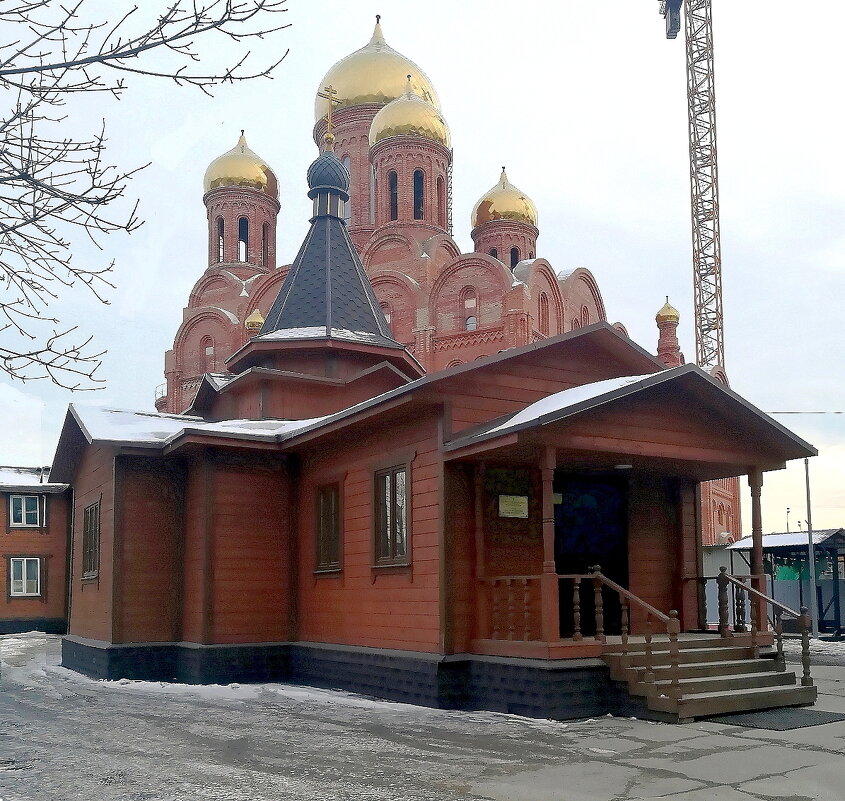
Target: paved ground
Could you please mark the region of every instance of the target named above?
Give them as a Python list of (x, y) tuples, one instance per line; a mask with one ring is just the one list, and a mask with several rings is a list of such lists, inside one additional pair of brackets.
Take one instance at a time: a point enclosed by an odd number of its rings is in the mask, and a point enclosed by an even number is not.
[[(492, 799), (496, 801), (614, 801), (661, 798), (688, 801), (841, 801), (845, 796), (845, 721), (781, 733), (708, 723), (677, 726), (616, 718), (560, 723), (495, 714), (446, 712), (372, 701), (355, 696), (280, 685), (197, 688), (136, 682), (93, 682), (60, 668), (58, 638), (34, 635), (0, 637), (0, 801), (207, 801), (281, 801), (285, 799), (380, 801), (438, 801), (442, 799)], [(815, 673), (821, 693), (818, 708), (845, 713), (845, 667), (820, 667)]]

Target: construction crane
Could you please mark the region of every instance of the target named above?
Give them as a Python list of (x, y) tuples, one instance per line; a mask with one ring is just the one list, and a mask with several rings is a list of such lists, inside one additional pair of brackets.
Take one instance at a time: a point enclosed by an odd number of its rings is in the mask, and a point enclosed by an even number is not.
[(696, 353), (696, 362), (702, 368), (712, 372), (714, 368), (725, 368), (724, 347), (716, 128), (715, 89), (712, 26), (712, 0), (660, 0), (660, 11), (666, 22), (666, 37), (676, 39), (681, 27), (682, 5), (685, 31), (690, 165)]

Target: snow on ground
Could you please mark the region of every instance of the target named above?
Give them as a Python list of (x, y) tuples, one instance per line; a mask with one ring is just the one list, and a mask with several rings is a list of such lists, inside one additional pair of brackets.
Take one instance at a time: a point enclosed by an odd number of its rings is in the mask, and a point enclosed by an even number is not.
[[(316, 801), (562, 801), (750, 799), (800, 798), (804, 801), (841, 801), (845, 722), (780, 734), (706, 722), (675, 726), (611, 717), (562, 723), (493, 713), (444, 711), (375, 700), (341, 692), (279, 684), (199, 686), (127, 681), (94, 681), (61, 667), (59, 637), (33, 633), (0, 637), (0, 798), (4, 801)], [(819, 687), (827, 708), (845, 710), (845, 670), (821, 667)], [(820, 646), (842, 653), (842, 643)]]

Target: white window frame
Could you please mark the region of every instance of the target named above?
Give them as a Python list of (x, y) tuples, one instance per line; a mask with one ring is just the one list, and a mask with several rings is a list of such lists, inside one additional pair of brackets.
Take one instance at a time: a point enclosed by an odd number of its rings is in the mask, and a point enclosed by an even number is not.
[[(42, 575), (41, 570), (41, 557), (10, 557), (9, 561), (10, 597), (40, 597), (42, 593), (41, 579)], [(26, 592), (27, 578), (27, 563), (35, 562), (37, 566), (36, 592)], [(14, 566), (16, 562), (21, 563), (21, 591), (15, 591)]]
[[(12, 494), (9, 500), (9, 521), (10, 527), (19, 528), (37, 528), (41, 527), (42, 511), (41, 499), (39, 495)], [(35, 503), (36, 523), (26, 523), (26, 517), (27, 513), (26, 504), (27, 499), (34, 499)], [(21, 507), (22, 517), (19, 523), (15, 521), (14, 512), (14, 506), (16, 498), (21, 501)]]

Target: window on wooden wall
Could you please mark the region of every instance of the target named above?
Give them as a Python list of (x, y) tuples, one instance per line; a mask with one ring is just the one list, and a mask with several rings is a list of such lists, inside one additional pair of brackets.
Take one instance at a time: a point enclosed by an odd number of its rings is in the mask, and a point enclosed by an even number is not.
[(9, 592), (12, 597), (36, 597), (41, 595), (41, 559), (37, 557), (10, 557), (9, 562), (9, 569), (10, 583)]
[(217, 261), (221, 264), (224, 260), (224, 222), (222, 217), (217, 218)]
[(398, 220), (398, 177), (396, 171), (390, 171), (388, 174), (389, 215), (389, 220)]
[(437, 204), (438, 212), (438, 225), (442, 228), (446, 228), (446, 210), (445, 183), (443, 177), (439, 176), (436, 183)]
[(248, 245), (249, 223), (247, 217), (241, 217), (238, 221), (238, 260), (242, 262), (248, 262)]
[(11, 527), (39, 527), (41, 524), (41, 505), (39, 496), (35, 495), (11, 495), (9, 500), (10, 504), (10, 516), (9, 518)]
[(342, 539), (341, 528), (341, 500), (339, 483), (333, 483), (317, 487), (316, 506), (316, 571), (335, 571), (341, 568)]
[(100, 502), (98, 501), (85, 507), (83, 511), (82, 563), (82, 578), (90, 578), (98, 576), (100, 556)]
[(413, 174), (413, 218), (416, 220), (422, 220), (424, 217), (424, 175), (422, 170), (415, 170)]
[(510, 265), (512, 269), (519, 263), (520, 259), (520, 255), (518, 247), (512, 247), (510, 253)]
[(548, 336), (549, 334), (550, 322), (549, 299), (547, 294), (541, 291), (539, 298), (539, 329), (541, 334)]
[(408, 531), (409, 503), (408, 470), (407, 465), (402, 465), (375, 472), (375, 565), (404, 565), (409, 563)]

